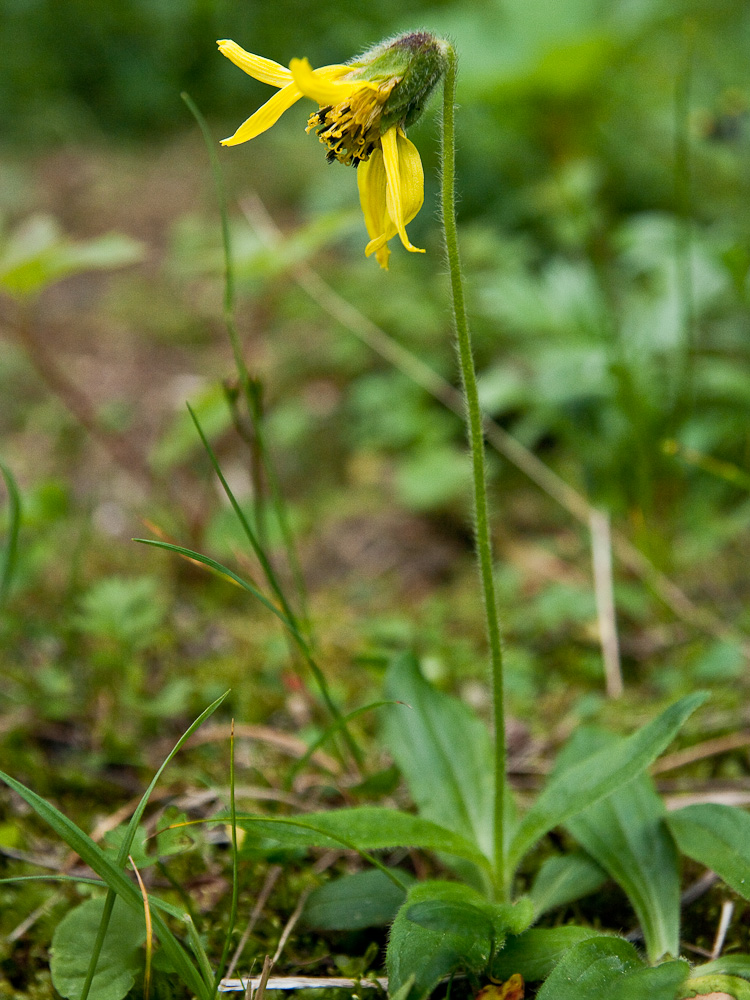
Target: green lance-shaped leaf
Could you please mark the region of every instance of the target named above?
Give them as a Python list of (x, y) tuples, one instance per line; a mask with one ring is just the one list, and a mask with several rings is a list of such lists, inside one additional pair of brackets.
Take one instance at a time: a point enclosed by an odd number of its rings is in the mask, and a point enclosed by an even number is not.
[[(145, 922), (142, 910), (140, 914), (118, 899), (111, 913), (108, 930), (101, 948), (96, 972), (91, 985), (89, 994), (92, 1000), (122, 1000), (133, 986), (143, 964), (142, 945), (146, 936)], [(86, 980), (91, 952), (97, 938), (106, 900), (102, 898), (88, 900), (69, 912), (56, 927), (52, 942), (50, 971), (54, 988), (64, 997), (77, 1000)]]
[(668, 814), (667, 821), (680, 850), (689, 857), (717, 873), (729, 886), (746, 899), (750, 899), (750, 815), (734, 807), (708, 803), (692, 805)]
[(527, 900), (519, 902), (515, 907), (509, 904), (492, 904), (479, 892), (459, 883), (432, 881), (418, 884), (411, 889), (393, 924), (387, 952), (389, 990), (392, 994), (401, 991), (410, 980), (414, 982), (408, 994), (409, 1000), (423, 1000), (445, 976), (460, 970), (477, 974), (487, 969), (494, 951), (501, 947), (508, 933), (518, 933), (527, 926), (532, 917), (532, 909)]
[(605, 871), (587, 854), (576, 851), (569, 854), (547, 858), (540, 867), (529, 892), (529, 896), (534, 906), (536, 917), (588, 895), (602, 886), (608, 877)]
[[(649, 775), (642, 774), (605, 798), (569, 819), (565, 825), (571, 834), (626, 893), (635, 911), (642, 929), (649, 959), (654, 962), (666, 955), (677, 956), (679, 951), (680, 891), (677, 849), (664, 820), (665, 810)], [(556, 766), (556, 773), (564, 773), (566, 768), (580, 763), (603, 749), (613, 750), (618, 741), (611, 734), (592, 728), (586, 728), (578, 731), (561, 753)]]
[(675, 1000), (679, 988), (689, 975), (689, 964), (684, 961), (668, 962), (656, 967), (645, 966), (632, 945), (623, 939), (613, 936), (598, 936), (582, 941), (567, 952), (551, 973), (537, 994), (537, 1000), (584, 1000), (604, 998), (608, 1000)]
[(306, 814), (298, 817), (274, 817), (237, 815), (237, 824), (251, 836), (271, 839), (283, 846), (349, 847), (361, 851), (383, 850), (398, 847), (413, 847), (446, 852), (486, 867), (488, 862), (472, 842), (447, 829), (420, 817), (393, 809), (363, 806), (345, 809)]
[(493, 830), (493, 754), (490, 736), (485, 725), (463, 703), (438, 691), (423, 678), (414, 655), (406, 654), (393, 660), (386, 675), (385, 697), (405, 703), (385, 711), (385, 736), (389, 749), (408, 783), (412, 797), (421, 815), (474, 842), (488, 858), (492, 858)]
[(708, 696), (703, 692), (696, 692), (681, 699), (631, 736), (620, 740), (614, 747), (601, 750), (586, 760), (552, 777), (513, 834), (506, 860), (506, 883), (509, 884), (520, 860), (547, 832), (611, 793), (643, 772), (670, 743), (688, 717)]

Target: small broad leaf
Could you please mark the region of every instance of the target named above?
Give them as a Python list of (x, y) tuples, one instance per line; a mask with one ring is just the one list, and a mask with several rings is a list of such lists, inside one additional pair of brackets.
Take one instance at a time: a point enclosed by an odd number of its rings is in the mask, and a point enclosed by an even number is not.
[(648, 724), (629, 737), (619, 740), (613, 748), (606, 748), (551, 779), (516, 829), (512, 838), (506, 862), (506, 884), (509, 884), (518, 864), (523, 857), (545, 833), (611, 793), (644, 771), (670, 743), (688, 717), (708, 696), (703, 692), (697, 692), (681, 699)]
[(410, 906), (405, 910), (407, 919), (423, 928), (443, 934), (463, 934), (493, 941), (493, 922), (479, 907), (460, 901), (436, 899), (430, 899)]
[[(667, 954), (675, 956), (679, 954), (680, 893), (678, 857), (674, 842), (664, 821), (665, 810), (649, 775), (643, 773), (605, 798), (569, 819), (565, 825), (571, 834), (626, 893), (635, 911), (644, 934), (648, 956), (653, 963)], [(585, 760), (604, 748), (613, 749), (618, 740), (610, 734), (593, 728), (580, 729), (561, 753), (556, 766), (556, 772)]]
[[(144, 917), (117, 900), (113, 910), (89, 995), (90, 1000), (122, 1000), (132, 987), (143, 964), (141, 948), (146, 936)], [(78, 1000), (87, 974), (90, 957), (102, 917), (105, 902), (102, 898), (88, 900), (68, 913), (56, 927), (52, 943), (51, 974), (54, 987), (63, 997)]]
[[(355, 873), (328, 882), (313, 891), (307, 899), (303, 913), (303, 920), (309, 926), (319, 930), (335, 930), (350, 931), (376, 926), (384, 926), (392, 922), (399, 908), (406, 900), (406, 892), (398, 887), (380, 870), (375, 869)], [(398, 877), (407, 885), (413, 884), (414, 879), (409, 873), (399, 870)]]
[(556, 928), (532, 928), (517, 936), (508, 937), (503, 948), (495, 956), (492, 963), (491, 972), (493, 979), (501, 980), (506, 979), (516, 972), (520, 973), (527, 982), (541, 981), (546, 978), (568, 950), (583, 940), (597, 936), (597, 931), (574, 925), (564, 925)]
[(586, 998), (605, 998), (609, 1000), (673, 1000), (680, 985), (689, 975), (689, 964), (683, 961), (668, 962), (656, 967), (645, 966), (632, 945), (624, 939), (612, 936), (597, 936), (581, 942), (570, 949), (556, 966), (537, 994), (537, 1000), (582, 1000)]
[(411, 889), (393, 924), (387, 952), (389, 987), (392, 994), (402, 989), (409, 980), (413, 979), (413, 987), (408, 993), (409, 1000), (421, 1000), (429, 994), (443, 977), (459, 970), (477, 974), (486, 969), (494, 950), (501, 947), (507, 932), (518, 930), (532, 918), (531, 906), (523, 903), (516, 906), (489, 903), (479, 892), (458, 883), (433, 881), (418, 884)]
[(365, 851), (388, 849), (401, 846), (447, 852), (485, 866), (489, 864), (473, 843), (438, 825), (420, 817), (396, 810), (377, 807), (353, 807), (355, 808), (305, 814), (299, 817), (270, 817), (237, 815), (238, 826), (245, 830), (250, 838), (260, 836), (277, 842), (283, 846), (347, 847)]
[(750, 899), (750, 815), (734, 807), (707, 803), (689, 806), (668, 814), (667, 821), (680, 849), (683, 853), (714, 871), (732, 888), (746, 899)]
[(385, 736), (390, 750), (408, 783), (412, 797), (422, 816), (474, 842), (489, 859), (493, 855), (493, 760), (492, 743), (487, 728), (462, 702), (436, 690), (424, 679), (414, 655), (406, 654), (393, 659), (386, 676), (385, 697), (404, 703), (386, 710)]
[(569, 854), (547, 858), (540, 867), (529, 893), (537, 918), (544, 913), (581, 898), (595, 891), (602, 886), (608, 877), (605, 871), (588, 855), (581, 852), (573, 852)]

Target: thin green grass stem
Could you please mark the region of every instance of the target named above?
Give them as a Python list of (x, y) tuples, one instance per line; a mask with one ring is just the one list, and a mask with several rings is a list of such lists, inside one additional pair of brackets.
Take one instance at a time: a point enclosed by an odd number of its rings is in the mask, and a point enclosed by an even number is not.
[(239, 852), (237, 831), (235, 751), (234, 721), (232, 719), (230, 739), (230, 813), (232, 856), (232, 893), (228, 926), (220, 960), (217, 967), (214, 979), (214, 997), (218, 999), (220, 983), (229, 953), (236, 923), (238, 909), (239, 891)]
[(262, 477), (259, 473), (259, 465), (264, 472), (272, 507), (283, 541), (300, 609), (301, 627), (311, 637), (310, 621), (307, 606), (307, 596), (294, 540), (274, 465), (265, 441), (264, 419), (261, 383), (251, 376), (243, 357), (235, 321), (235, 293), (234, 268), (225, 182), (216, 151), (216, 144), (204, 117), (188, 93), (182, 93), (182, 98), (194, 117), (201, 131), (207, 149), (220, 211), (224, 267), (223, 317), (229, 337), (241, 389), (250, 418), (254, 435), (252, 464), (256, 523), (259, 537), (264, 540), (266, 533), (266, 515)]
[(455, 208), (455, 112), (456, 52), (450, 45), (444, 87), (442, 150), (442, 180), (441, 199), (446, 251), (450, 275), (456, 336), (472, 465), (474, 497), (474, 529), (490, 653), (493, 714), (495, 733), (494, 764), (494, 869), (498, 883), (497, 891), (504, 900), (510, 888), (504, 884), (504, 809), (506, 764), (503, 665), (500, 629), (497, 611), (488, 507), (482, 416), (479, 401), (475, 368), (465, 302), (464, 286), (459, 254)]
[(21, 499), (17, 484), (9, 468), (0, 461), (0, 475), (4, 481), (8, 496), (9, 511), (7, 537), (5, 546), (0, 557), (0, 611), (4, 605), (9, 594), (17, 561), (19, 536), (21, 516)]

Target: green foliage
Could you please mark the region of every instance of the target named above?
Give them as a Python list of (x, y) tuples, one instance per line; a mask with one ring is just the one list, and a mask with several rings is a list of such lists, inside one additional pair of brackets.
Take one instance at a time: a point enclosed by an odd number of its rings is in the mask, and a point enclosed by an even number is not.
[(706, 693), (700, 692), (687, 696), (668, 708), (655, 719), (630, 736), (553, 775), (513, 833), (506, 860), (507, 872), (512, 874), (522, 858), (541, 837), (555, 826), (562, 824), (642, 773), (671, 742), (684, 722), (706, 698)]
[[(634, 908), (643, 932), (649, 959), (655, 963), (667, 955), (675, 957), (679, 954), (680, 886), (677, 850), (665, 821), (665, 809), (648, 774), (642, 774), (606, 798), (568, 820), (565, 826), (591, 857), (622, 887)], [(614, 750), (617, 741), (609, 733), (581, 728), (556, 761), (559, 770), (590, 758), (596, 752), (605, 748)]]
[(491, 965), (491, 975), (497, 980), (505, 980), (515, 973), (520, 973), (526, 982), (538, 982), (545, 980), (569, 950), (579, 943), (597, 935), (597, 931), (572, 924), (551, 928), (532, 928), (519, 935), (510, 935), (501, 950), (495, 955)]
[(130, 579), (119, 577), (101, 578), (88, 589), (81, 599), (76, 625), (84, 633), (96, 638), (120, 644), (126, 649), (138, 650), (152, 642), (154, 634), (163, 624), (166, 608), (157, 583), (152, 577), (142, 577)]
[(22, 298), (37, 295), (46, 288), (64, 278), (84, 272), (117, 268), (139, 261), (143, 256), (145, 248), (131, 238), (115, 233), (86, 241), (74, 241), (65, 237), (55, 219), (48, 216), (34, 216), (21, 224), (12, 232), (5, 235), (0, 246), (0, 289), (16, 298)]
[[(319, 930), (356, 930), (390, 924), (405, 899), (405, 890), (396, 885), (379, 868), (360, 872), (327, 882), (313, 891), (307, 899), (302, 917), (309, 926)], [(407, 871), (398, 870), (397, 877), (408, 888), (414, 881)]]
[[(747, 402), (748, 211), (745, 38), (749, 11), (728, 0), (598, 2), (566, 0), (534, 10), (524, 1), (383, 3), (355, 10), (340, 4), (109, 3), (93, 23), (87, 3), (11, 0), (0, 28), (5, 58), (0, 103), (3, 136), (41, 143), (109, 130), (156, 140), (185, 122), (176, 94), (186, 86), (214, 116), (252, 113), (264, 90), (217, 57), (212, 39), (226, 35), (280, 62), (307, 53), (315, 65), (347, 57), (406, 19), (445, 32), (461, 47), (459, 174), (483, 406), (583, 493), (613, 512), (618, 530), (634, 540), (693, 597), (708, 599), (743, 626), (742, 544), (747, 530)], [(139, 867), (163, 865), (194, 841), (186, 830), (165, 830), (143, 843), (143, 808), (96, 847), (82, 832), (116, 781), (127, 794), (132, 775), (101, 766), (111, 734), (122, 730), (128, 764), (151, 746), (134, 734), (162, 732), (167, 715), (182, 717), (199, 689), (235, 681), (256, 722), (270, 706), (285, 725), (294, 694), (307, 699), (306, 683), (282, 674), (283, 640), (237, 606), (227, 579), (258, 599), (317, 670), (302, 600), (287, 598), (286, 570), (273, 577), (286, 544), (265, 437), (293, 445), (280, 473), (293, 494), (314, 482), (312, 504), (299, 523), (334, 538), (311, 571), (337, 563), (337, 519), (393, 502), (463, 546), (463, 460), (458, 422), (403, 376), (376, 368), (366, 352), (287, 287), (314, 254), (349, 300), (452, 379), (431, 213), (414, 221), (431, 253), (382, 279), (360, 257), (349, 259), (354, 191), (303, 136), (301, 113), (236, 162), (240, 197), (262, 179), (287, 232), (271, 247), (239, 219), (227, 219), (238, 292), (252, 304), (238, 322), (269, 393), (260, 419), (260, 387), (240, 368), (240, 387), (202, 389), (193, 408), (153, 433), (152, 467), (176, 495), (188, 490), (200, 432), (230, 504), (224, 511), (207, 495), (185, 516), (158, 508), (148, 518), (190, 544), (152, 543), (185, 557), (158, 571), (132, 565), (79, 501), (91, 481), (76, 466), (80, 437), (45, 389), (41, 400), (13, 343), (0, 353), (1, 430), (8, 433), (7, 459), (24, 483), (24, 551), (16, 558), (20, 511), (14, 477), (1, 465), (9, 499), (0, 567), (3, 634), (17, 640), (8, 656), (9, 736), (1, 747), (85, 817), (74, 824), (18, 782), (10, 784), (110, 886), (108, 899), (73, 910), (55, 933), (55, 985), (79, 997), (88, 966), (92, 997), (122, 996), (141, 956), (119, 924), (141, 921), (142, 899), (123, 869), (130, 853)], [(539, 997), (667, 1000), (717, 990), (747, 996), (748, 956), (732, 955), (692, 970), (679, 961), (647, 966), (629, 944), (572, 924), (526, 929), (527, 923), (596, 891), (607, 872), (623, 887), (639, 918), (650, 963), (677, 950), (679, 913), (675, 845), (747, 898), (750, 867), (747, 814), (717, 806), (689, 807), (666, 817), (645, 771), (698, 701), (685, 699), (638, 732), (591, 755), (581, 733), (519, 818), (508, 794), (504, 844), (496, 851), (490, 731), (469, 709), (425, 681), (413, 657), (389, 665), (385, 696), (406, 703), (388, 708), (385, 736), (419, 814), (378, 806), (241, 819), (244, 862), (285, 857), (290, 890), (308, 877), (301, 859), (309, 846), (375, 852), (406, 847), (431, 851), (459, 882), (415, 885), (396, 859), (318, 888), (307, 901), (308, 926), (349, 931), (396, 919), (388, 952), (394, 998), (416, 1000), (454, 971), (543, 981)], [(525, 536), (496, 570), (508, 644), (505, 688), (512, 711), (533, 706), (532, 736), (556, 734), (602, 707), (593, 632), (596, 611), (574, 535), (502, 464), (498, 540)], [(82, 176), (81, 190), (33, 193), (48, 212), (57, 195), (65, 228), (46, 214), (13, 224), (27, 209), (4, 165), (2, 206), (12, 222), (0, 244), (0, 287), (46, 336), (86, 284), (45, 292), (63, 279), (141, 260), (144, 245), (130, 237), (67, 238), (118, 212), (118, 179)], [(226, 369), (208, 337), (222, 255), (190, 186), (190, 215), (176, 222), (171, 258), (140, 294), (116, 284), (113, 330), (91, 313), (104, 352), (121, 334), (141, 365), (151, 364), (167, 337), (179, 336), (186, 371)], [(402, 623), (398, 646), (414, 642), (442, 665), (441, 684), (472, 683), (482, 651), (479, 605), (452, 562), (444, 592), (420, 579), (386, 600), (356, 564), (356, 584), (316, 587), (316, 614), (333, 628), (359, 611)], [(721, 687), (719, 711), (731, 713), (744, 696), (742, 636), (698, 638), (690, 614), (682, 636), (634, 578), (616, 589), (626, 677), (635, 695), (621, 710), (630, 722), (639, 682), (679, 697), (698, 682)], [(187, 917), (189, 888), (178, 907), (153, 897), (161, 962), (198, 997), (213, 996), (212, 947), (226, 926), (221, 899), (208, 944)], [(367, 747), (369, 719), (360, 709), (302, 729), (310, 751), (284, 777), (258, 763), (264, 783), (291, 790), (323, 740), (332, 753), (353, 720)], [(376, 698), (349, 666), (350, 638), (334, 634), (324, 660), (336, 697)], [(342, 784), (348, 804), (395, 794), (392, 771), (363, 772)], [(235, 422), (263, 471), (238, 503), (221, 470), (251, 465), (228, 433)], [(587, 851), (547, 856), (546, 834), (561, 824)], [(430, 201), (431, 120), (412, 133), (425, 159)], [(157, 224), (160, 210), (145, 195), (132, 232)], [(376, 671), (367, 643), (380, 627), (367, 620), (353, 646)], [(26, 850), (27, 822), (0, 827), (13, 849)], [(155, 669), (137, 699), (129, 660)], [(522, 860), (529, 899), (506, 905)], [(86, 949), (112, 970), (102, 990)], [(246, 542), (254, 551), (252, 568), (230, 562)], [(322, 809), (336, 779), (331, 767), (314, 808)], [(745, 762), (725, 756), (716, 769), (729, 777)], [(612, 926), (611, 916), (587, 900), (597, 925)], [(540, 570), (534, 547), (564, 565)], [(190, 151), (179, 145), (176, 160), (192, 175)], [(161, 650), (168, 613), (176, 638)], [(187, 928), (188, 951), (174, 935), (175, 925)], [(178, 170), (162, 182), (180, 195)], [(260, 567), (268, 586), (246, 579)], [(200, 781), (222, 783), (208, 768)], [(240, 528), (223, 533), (232, 513)]]
[(501, 948), (507, 934), (520, 932), (531, 919), (531, 907), (520, 902), (516, 907), (489, 904), (480, 893), (460, 884), (435, 881), (420, 883), (411, 889), (393, 924), (388, 949), (389, 990), (398, 993), (409, 981), (413, 984), (407, 995), (414, 1000), (424, 1000), (443, 977), (461, 969), (477, 975), (486, 968), (495, 949)]
[(691, 977), (684, 985), (682, 990), (679, 994), (679, 1000), (684, 1000), (697, 996), (708, 996), (713, 994), (730, 996), (738, 1000), (750, 1000), (750, 985), (746, 979), (727, 975), (714, 974)]
[[(89, 995), (92, 1000), (121, 1000), (129, 992), (142, 968), (142, 947), (146, 934), (143, 913), (138, 914), (119, 899), (114, 906)], [(104, 898), (88, 900), (68, 913), (56, 927), (52, 942), (51, 974), (54, 987), (63, 997), (78, 1000), (86, 978), (91, 955), (103, 914), (105, 902)]]
[(16, 568), (18, 547), (18, 540), (21, 517), (21, 503), (20, 492), (11, 471), (0, 461), (0, 474), (3, 478), (8, 496), (8, 511), (6, 539), (2, 547), (2, 556), (0, 560), (0, 612), (7, 599), (11, 586)]
[(683, 853), (716, 872), (722, 879), (745, 899), (750, 899), (750, 815), (737, 808), (711, 803), (705, 803), (686, 807), (669, 814), (666, 819), (678, 846)]
[(538, 994), (539, 1000), (578, 1000), (582, 997), (606, 996), (623, 1000), (674, 1000), (677, 990), (689, 975), (689, 964), (684, 961), (668, 962), (655, 967), (645, 966), (633, 946), (621, 938), (600, 936), (587, 939), (575, 945), (566, 953), (547, 979)]
[(589, 855), (579, 852), (571, 852), (561, 856), (553, 856), (546, 859), (539, 868), (529, 892), (529, 896), (534, 906), (537, 917), (549, 911), (581, 898), (598, 889), (607, 880), (607, 873)]
[[(479, 867), (487, 867), (488, 861), (471, 840), (426, 819), (392, 809), (369, 806), (306, 814), (299, 817), (274, 817), (237, 814), (238, 826), (247, 831), (249, 845), (253, 838), (263, 837), (284, 846), (331, 847), (346, 846), (362, 852), (406, 846), (445, 852), (472, 862)], [(394, 871), (390, 876), (398, 881)]]
[[(108, 980), (116, 972), (120, 982), (119, 990), (126, 981), (131, 985), (132, 945), (121, 949), (118, 944), (121, 925), (115, 926), (111, 945), (106, 949), (109, 928), (118, 898), (140, 917), (143, 913), (143, 899), (138, 889), (125, 875), (123, 871), (141, 819), (149, 799), (163, 771), (191, 735), (214, 713), (226, 696), (224, 695), (213, 703), (198, 717), (177, 742), (158, 770), (137, 806), (121, 839), (117, 856), (114, 860), (73, 822), (50, 803), (9, 775), (0, 771), (0, 779), (18, 794), (96, 874), (108, 888), (108, 894), (102, 905), (94, 941), (83, 955), (74, 956), (75, 940), (72, 945), (67, 931), (63, 937), (61, 956), (63, 966), (60, 972), (67, 989), (73, 990), (80, 978), (81, 987), (75, 998), (84, 1000), (95, 983), (99, 961), (102, 954), (109, 967)], [(200, 1000), (210, 1000), (213, 993), (211, 971), (206, 969), (205, 955), (189, 915), (151, 896), (152, 924), (171, 969)], [(187, 925), (188, 936), (198, 964), (194, 963), (160, 914), (159, 909), (165, 910)], [(89, 911), (85, 911), (84, 916), (74, 919), (73, 926), (82, 926), (75, 921), (82, 920), (89, 927)], [(86, 959), (88, 963), (85, 973), (82, 964)], [(126, 929), (123, 933), (127, 939), (129, 933)]]
[(389, 748), (407, 781), (413, 798), (422, 816), (472, 840), (489, 861), (492, 857), (493, 834), (492, 781), (492, 750), (490, 737), (486, 727), (466, 705), (438, 691), (424, 679), (414, 656), (406, 655), (393, 659), (386, 676), (385, 696), (404, 704), (394, 706), (386, 712), (385, 735)]

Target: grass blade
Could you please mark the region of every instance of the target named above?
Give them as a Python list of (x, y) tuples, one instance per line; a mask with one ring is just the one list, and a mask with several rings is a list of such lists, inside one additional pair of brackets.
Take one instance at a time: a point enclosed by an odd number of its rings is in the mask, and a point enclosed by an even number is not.
[(4, 480), (8, 494), (9, 508), (9, 516), (7, 540), (0, 561), (0, 610), (4, 605), (9, 592), (16, 566), (18, 549), (18, 542), (21, 514), (21, 504), (20, 493), (15, 479), (10, 470), (4, 463), (0, 462), (0, 473)]
[[(95, 842), (67, 817), (39, 795), (12, 777), (0, 771), (0, 779), (20, 796), (101, 879), (131, 907), (142, 913), (143, 903), (140, 892), (124, 873)], [(182, 946), (175, 937), (161, 916), (154, 912), (153, 919), (155, 930), (165, 954), (184, 983), (201, 1000), (212, 1000), (212, 995)]]
[[(183, 734), (158, 769), (135, 810), (130, 820), (117, 856), (117, 865), (121, 868), (125, 867), (137, 829), (149, 799), (165, 768), (182, 747), (187, 740), (216, 710), (228, 695), (227, 691), (207, 707)], [(100, 926), (94, 943), (86, 977), (78, 1000), (87, 1000), (94, 978), (101, 951), (103, 947), (114, 905), (116, 892), (110, 887), (105, 901)]]

